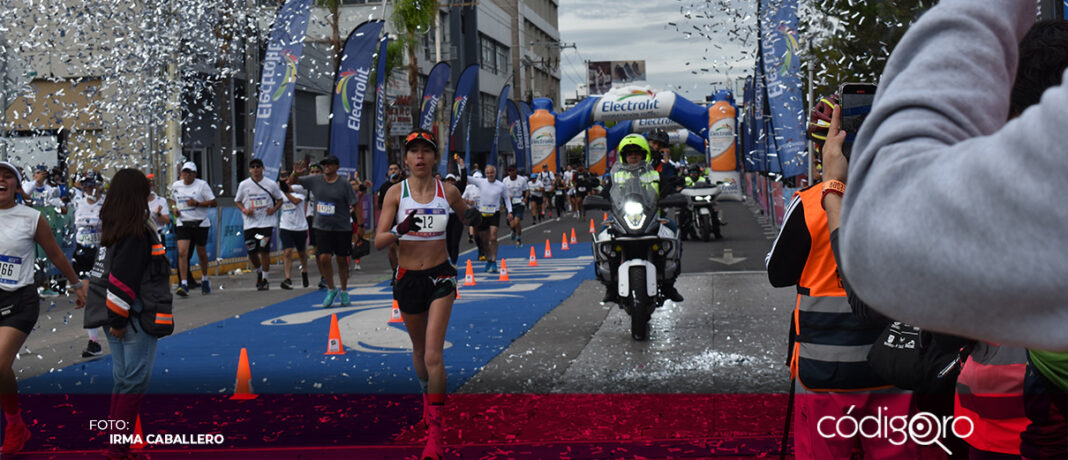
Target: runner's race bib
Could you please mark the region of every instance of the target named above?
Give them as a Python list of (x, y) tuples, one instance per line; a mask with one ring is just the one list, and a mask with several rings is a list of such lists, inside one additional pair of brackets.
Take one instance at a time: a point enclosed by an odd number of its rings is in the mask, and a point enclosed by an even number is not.
[(523, 202), (523, 201), (522, 197), (512, 197), (512, 203), (515, 204), (522, 204)]
[(578, 187), (578, 191), (580, 192), (584, 192), (586, 191), (586, 187)]
[(556, 190), (555, 195), (561, 196), (564, 195), (564, 191), (562, 190)]
[(22, 270), (22, 259), (18, 257), (2, 255), (0, 255), (0, 284), (11, 285), (17, 284)]
[(316, 210), (318, 215), (323, 216), (334, 216), (336, 207), (334, 203), (330, 202), (319, 201), (316, 206)]
[(296, 210), (296, 205), (291, 202), (287, 201), (282, 204), (281, 210), (282, 208), (283, 212), (291, 212), (295, 210)]
[(498, 205), (482, 204), (479, 208), (481, 214), (485, 216), (491, 216), (496, 213), (498, 209)]
[(77, 244), (84, 246), (99, 246), (101, 233), (94, 228), (83, 228), (79, 229), (76, 238)]
[(177, 197), (175, 200), (177, 209), (180, 211), (187, 211), (191, 210), (195, 208), (195, 206), (189, 206), (188, 201), (192, 197)]
[(449, 216), (447, 210), (438, 208), (419, 208), (412, 220), (419, 225), (419, 230), (410, 232), (413, 236), (424, 237), (430, 237), (439, 236), (445, 233), (447, 226)]
[(252, 207), (256, 209), (267, 208), (269, 204), (268, 198), (264, 197), (258, 197), (252, 199)]

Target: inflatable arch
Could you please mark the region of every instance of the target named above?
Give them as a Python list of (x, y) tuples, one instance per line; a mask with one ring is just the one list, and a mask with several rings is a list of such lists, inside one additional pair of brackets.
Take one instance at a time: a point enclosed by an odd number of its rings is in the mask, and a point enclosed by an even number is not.
[[(533, 99), (533, 112), (529, 117), (531, 137), (531, 170), (538, 171), (544, 163), (556, 172), (558, 164), (557, 151), (567, 141), (586, 129), (588, 162), (596, 172), (607, 171), (612, 159), (609, 154), (624, 136), (635, 130), (635, 120), (666, 118), (690, 131), (687, 143), (704, 152), (711, 168), (709, 176), (712, 180), (721, 180), (729, 183), (721, 196), (740, 199), (739, 175), (736, 169), (735, 142), (735, 112), (730, 91), (718, 92), (711, 107), (702, 107), (672, 92), (653, 92), (647, 88), (627, 87), (616, 89), (600, 97), (588, 97), (569, 110), (559, 114), (552, 111), (552, 100), (547, 98)], [(602, 122), (620, 122), (606, 130)]]

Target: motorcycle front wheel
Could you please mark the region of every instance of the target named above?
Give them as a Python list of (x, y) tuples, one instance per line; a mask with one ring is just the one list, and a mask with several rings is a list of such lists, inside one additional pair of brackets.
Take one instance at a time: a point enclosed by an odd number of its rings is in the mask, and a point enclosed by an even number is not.
[(637, 341), (645, 341), (648, 337), (648, 323), (650, 318), (652, 307), (652, 300), (647, 293), (646, 284), (646, 274), (645, 267), (641, 266), (634, 266), (629, 268), (629, 277), (631, 289), (631, 295), (629, 299), (631, 306), (630, 310), (631, 320), (632, 338)]
[(710, 240), (711, 234), (710, 228), (713, 226), (708, 215), (702, 215), (699, 219), (699, 235), (702, 241), (707, 242)]

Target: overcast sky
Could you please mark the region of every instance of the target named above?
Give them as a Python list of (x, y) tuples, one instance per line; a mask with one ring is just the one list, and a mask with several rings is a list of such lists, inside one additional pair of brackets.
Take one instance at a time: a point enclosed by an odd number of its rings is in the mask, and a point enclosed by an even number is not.
[(702, 101), (716, 89), (723, 89), (728, 76), (733, 80), (752, 71), (756, 41), (755, 22), (750, 0), (615, 0), (611, 2), (600, 0), (561, 0), (559, 7), (559, 28), (562, 42), (575, 44), (577, 49), (563, 49), (561, 55), (561, 94), (564, 99), (574, 97), (578, 83), (586, 83), (586, 68), (583, 59), (591, 61), (629, 61), (642, 60), (646, 62), (648, 84), (655, 90), (673, 90), (696, 102)]

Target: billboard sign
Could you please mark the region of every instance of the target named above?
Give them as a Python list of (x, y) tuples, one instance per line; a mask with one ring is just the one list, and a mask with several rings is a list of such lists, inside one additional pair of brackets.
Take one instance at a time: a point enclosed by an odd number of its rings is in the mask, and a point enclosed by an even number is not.
[(638, 61), (592, 61), (588, 63), (588, 86), (590, 95), (601, 95), (610, 91), (614, 84), (618, 86), (633, 84), (635, 82), (646, 82), (646, 65), (644, 60)]

